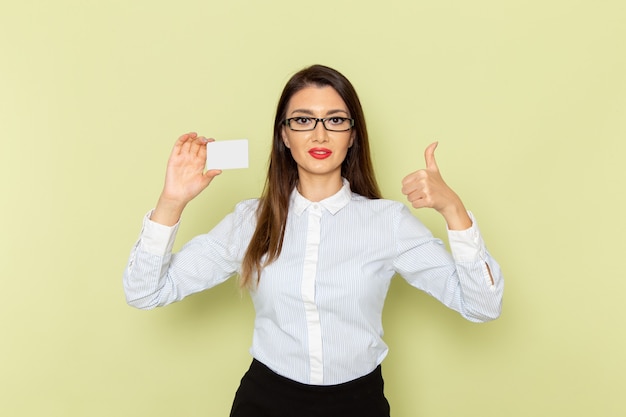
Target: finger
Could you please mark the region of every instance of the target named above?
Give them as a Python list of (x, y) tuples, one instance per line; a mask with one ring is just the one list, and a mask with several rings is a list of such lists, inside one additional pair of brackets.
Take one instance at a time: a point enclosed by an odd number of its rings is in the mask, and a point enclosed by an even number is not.
[(412, 193), (407, 195), (407, 200), (411, 203), (412, 207), (417, 208), (415, 209), (427, 207), (429, 206), (429, 200), (427, 196), (420, 192), (415, 192), (417, 193)]
[(184, 142), (181, 147), (181, 154), (187, 155), (191, 152), (193, 152), (192, 147), (194, 143), (197, 139), (197, 135), (192, 135), (190, 134)]
[(424, 197), (423, 193), (418, 191), (419, 190), (416, 190), (406, 194), (407, 200), (412, 203), (424, 198)]
[(411, 202), (412, 207), (416, 209), (427, 208), (431, 207), (427, 204), (427, 200), (422, 198), (423, 199), (414, 200), (416, 201)]
[(183, 144), (187, 142), (196, 138), (197, 136), (198, 135), (194, 132), (188, 132), (190, 133), (186, 133), (180, 136), (177, 141), (177, 144)]
[(428, 146), (425, 151), (424, 156), (425, 156), (426, 168), (429, 169), (438, 170), (438, 167), (435, 159), (434, 152), (438, 145), (438, 142), (434, 142)]
[(190, 151), (192, 155), (201, 156), (203, 155), (203, 149), (205, 154), (206, 152), (206, 145), (208, 141), (205, 137), (201, 136), (199, 136), (192, 142)]
[(402, 193), (407, 195), (415, 190), (419, 188), (423, 188), (424, 182), (427, 178), (427, 174), (425, 170), (418, 170), (406, 176), (401, 182), (402, 186)]
[(202, 146), (200, 146), (197, 155), (204, 162), (205, 167), (206, 165), (208, 151), (207, 147), (208, 143), (213, 142), (216, 140), (212, 138), (203, 138), (204, 140)]
[(194, 132), (190, 132), (180, 136), (176, 142), (174, 148), (174, 154), (180, 154), (183, 150), (184, 148), (188, 147), (189, 142), (193, 140), (198, 135)]
[(412, 182), (407, 182), (402, 184), (401, 192), (405, 195), (408, 196), (412, 193), (416, 191), (418, 189), (418, 185), (415, 182), (411, 181)]
[(207, 138), (205, 143), (201, 150), (201, 154), (206, 160), (209, 150), (207, 144), (210, 143), (217, 141), (213, 138)]

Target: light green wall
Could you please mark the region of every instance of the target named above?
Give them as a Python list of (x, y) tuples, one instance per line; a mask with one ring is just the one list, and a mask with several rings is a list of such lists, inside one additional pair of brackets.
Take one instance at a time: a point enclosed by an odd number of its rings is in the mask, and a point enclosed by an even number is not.
[[(516, 0), (438, 1), (390, 0), (383, 2), (324, 0), (315, 2), (178, 0), (174, 1), (0, 0), (0, 177), (1, 185), (0, 292), (0, 416), (226, 416), (241, 375), (248, 366), (253, 312), (247, 295), (240, 296), (233, 281), (163, 309), (143, 313), (125, 305), (120, 277), (144, 213), (153, 206), (160, 190), (167, 156), (176, 136), (191, 129), (218, 139), (250, 138), (251, 169), (224, 173), (186, 212), (178, 242), (210, 228), (241, 199), (257, 196), (262, 186), (274, 108), (282, 85), (295, 70), (316, 62), (336, 67), (353, 81), (365, 106), (380, 183), (387, 198), (401, 199), (400, 179), (423, 165), (423, 148), (434, 139), (440, 141), (437, 157), (443, 175), (476, 214), (490, 250), (500, 262), (507, 278), (503, 316), (491, 324), (474, 325), (399, 280), (394, 280), (385, 311), (386, 339), (392, 351), (383, 366), (394, 417), (500, 416), (622, 416), (626, 410), (622, 399), (626, 369), (623, 300), (626, 287), (623, 269), (625, 220), (623, 159), (626, 153), (626, 8), (623, 1)], [(430, 211), (416, 213), (436, 234), (443, 235), (442, 221)]]

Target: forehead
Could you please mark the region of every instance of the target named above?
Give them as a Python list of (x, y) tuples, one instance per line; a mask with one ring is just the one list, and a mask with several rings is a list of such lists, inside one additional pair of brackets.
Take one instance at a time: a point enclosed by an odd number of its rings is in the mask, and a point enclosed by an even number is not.
[(317, 87), (319, 86), (308, 86), (295, 93), (291, 98), (287, 107), (287, 113), (289, 114), (299, 110), (306, 110), (318, 114), (322, 114), (327, 112), (340, 110), (348, 112), (347, 106), (341, 97), (333, 87), (327, 86)]

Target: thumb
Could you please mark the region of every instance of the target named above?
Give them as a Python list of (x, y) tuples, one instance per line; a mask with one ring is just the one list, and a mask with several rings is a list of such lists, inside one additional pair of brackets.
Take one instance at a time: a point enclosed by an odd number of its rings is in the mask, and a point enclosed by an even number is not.
[(438, 145), (438, 142), (433, 142), (433, 143), (429, 145), (426, 149), (424, 154), (425, 158), (426, 166), (427, 169), (433, 169), (438, 171), (438, 167), (435, 159), (434, 152)]
[(221, 174), (222, 172), (222, 170), (216, 169), (211, 169), (213, 170), (208, 170), (204, 173), (204, 177), (208, 179), (209, 181), (209, 182), (215, 177)]

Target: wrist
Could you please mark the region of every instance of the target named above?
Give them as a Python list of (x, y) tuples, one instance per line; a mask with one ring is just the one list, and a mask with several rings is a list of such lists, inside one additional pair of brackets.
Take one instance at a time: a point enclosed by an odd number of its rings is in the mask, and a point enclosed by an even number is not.
[(183, 211), (186, 206), (187, 202), (183, 202), (175, 199), (168, 198), (162, 195), (159, 199), (155, 208), (150, 218), (153, 221), (168, 226), (173, 226), (179, 221)]
[(466, 230), (472, 226), (472, 221), (468, 214), (466, 208), (460, 200), (454, 204), (447, 207), (439, 212), (444, 218), (447, 224), (448, 230)]

